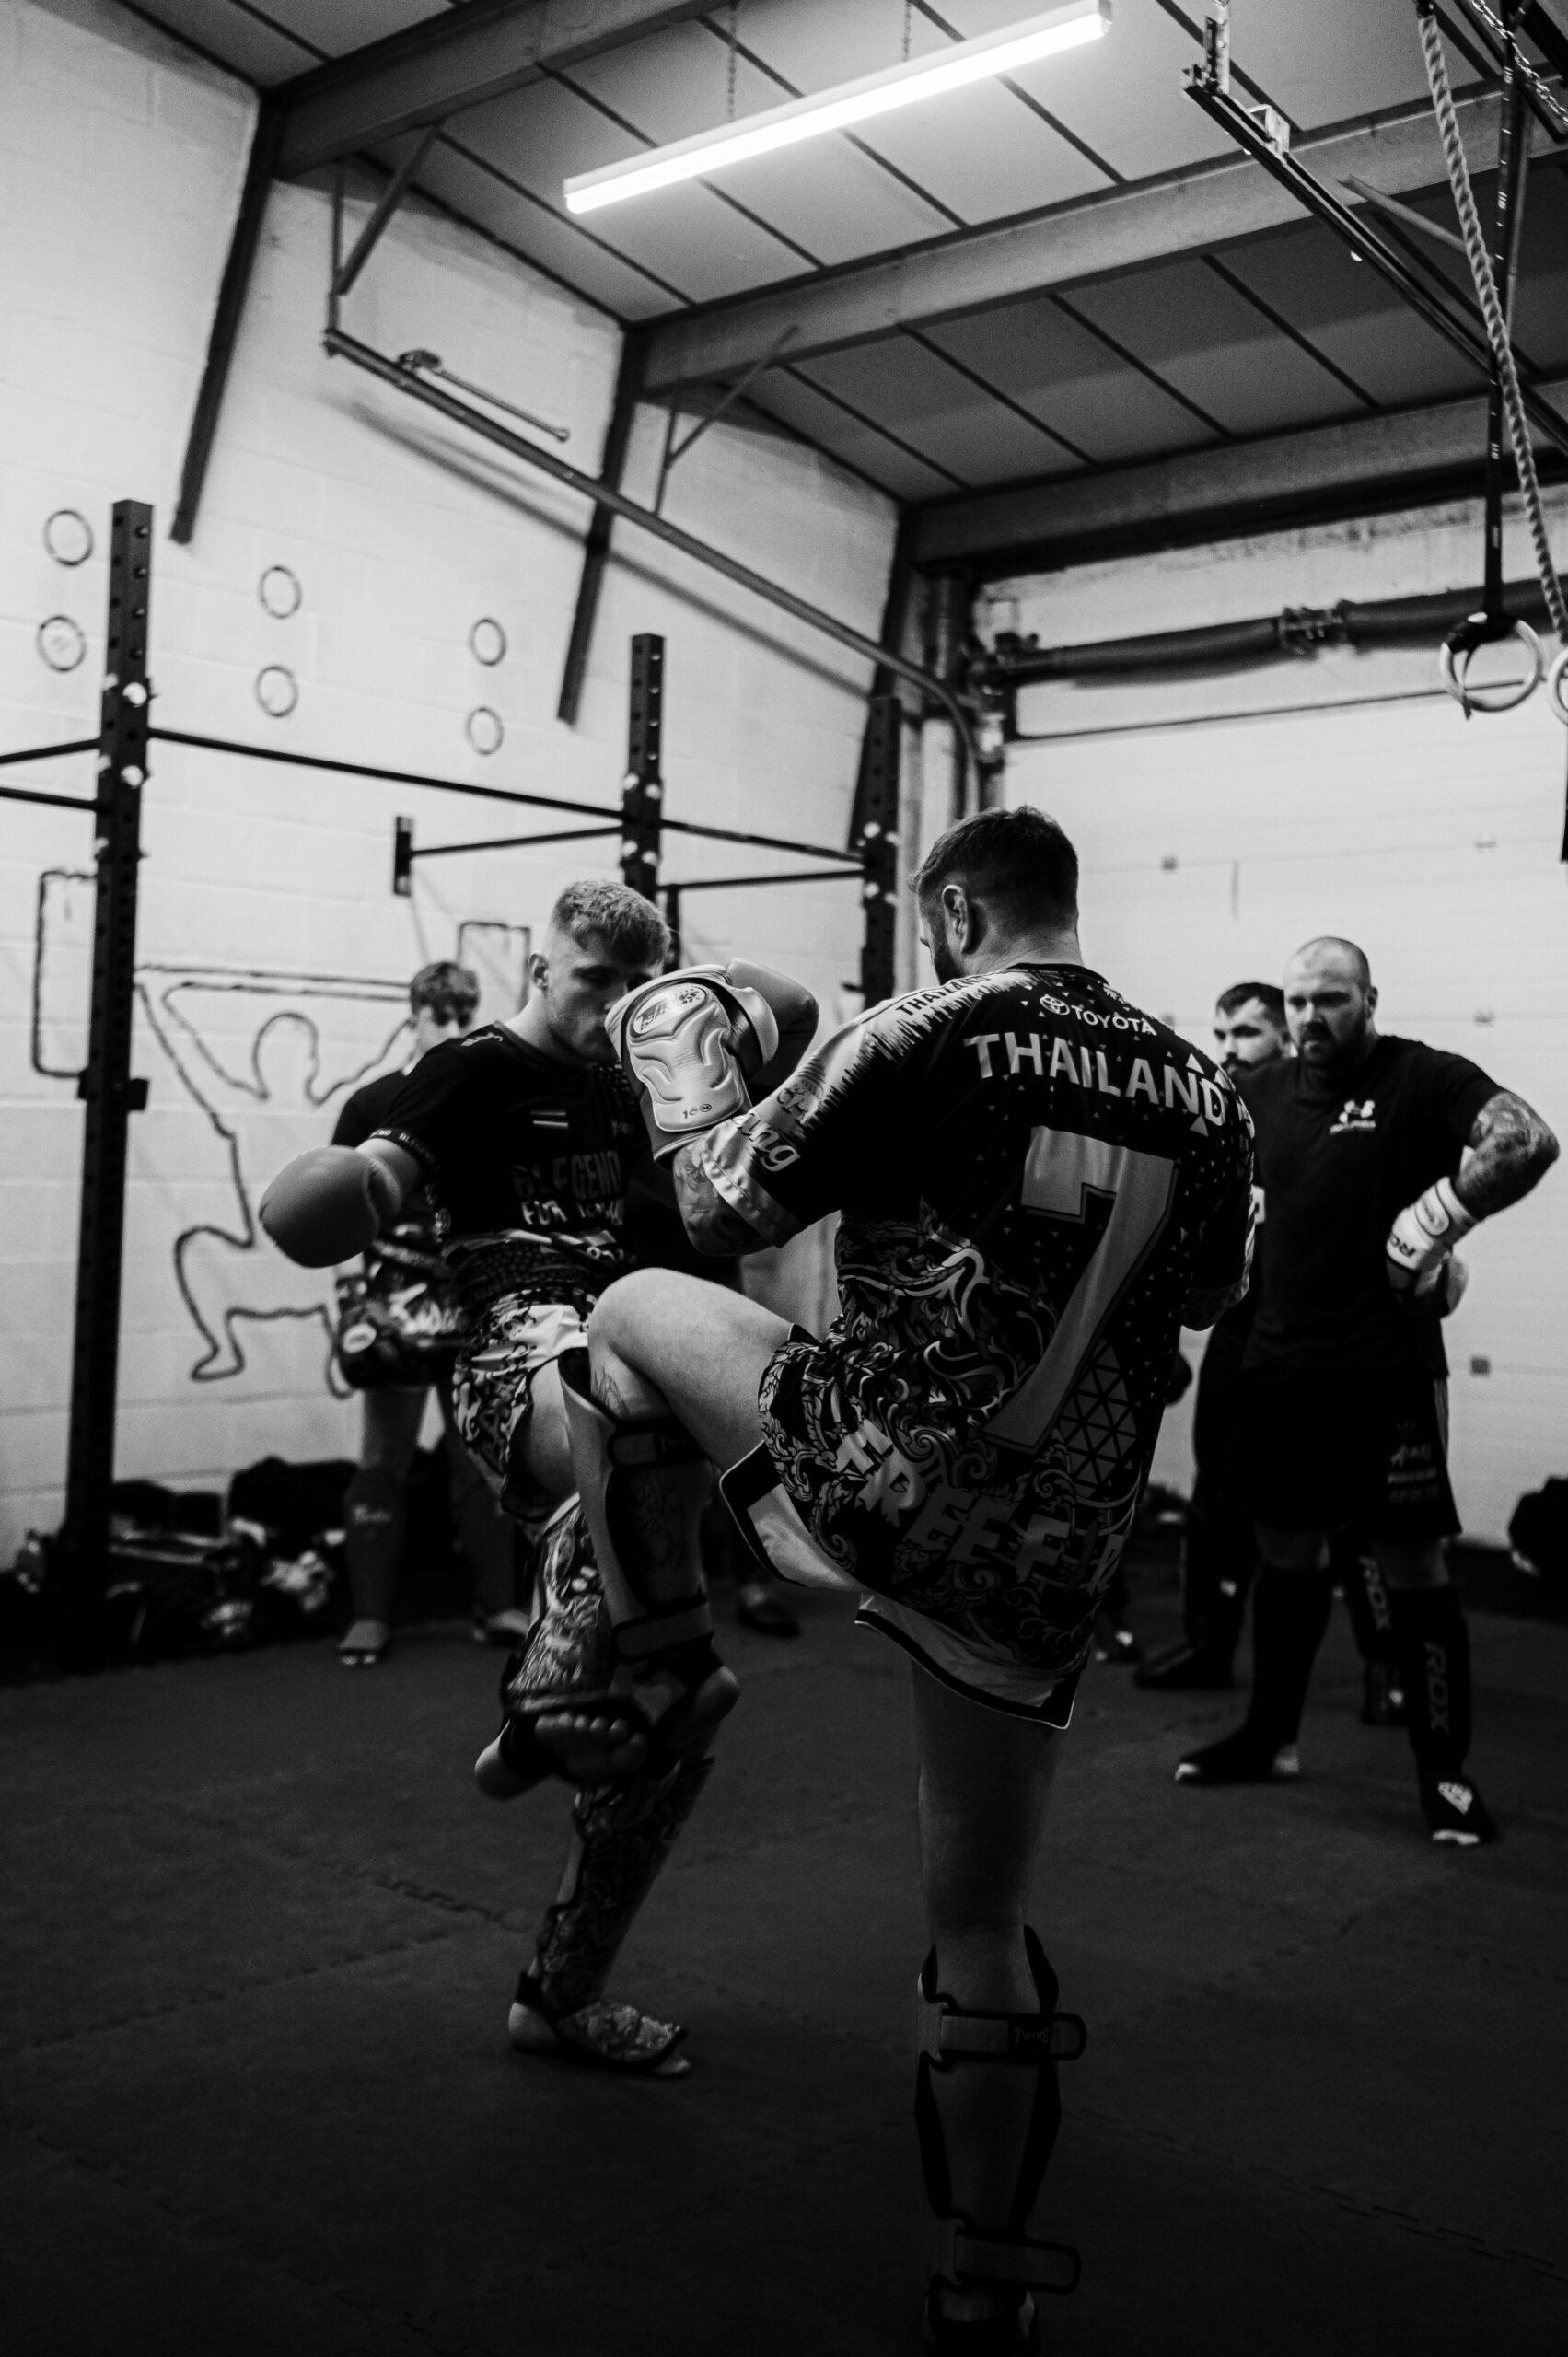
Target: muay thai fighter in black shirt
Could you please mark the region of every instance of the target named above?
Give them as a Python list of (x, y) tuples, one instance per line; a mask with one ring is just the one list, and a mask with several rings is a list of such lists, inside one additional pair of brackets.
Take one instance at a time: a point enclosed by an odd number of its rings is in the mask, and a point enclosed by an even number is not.
[(1354, 944), (1327, 936), (1306, 944), (1285, 970), (1285, 1004), (1298, 1057), (1260, 1071), (1242, 1083), (1257, 1129), (1265, 1238), (1259, 1301), (1245, 1354), (1238, 1457), (1257, 1521), (1260, 1558), (1254, 1692), (1244, 1727), (1178, 1765), (1178, 1781), (1211, 1784), (1295, 1774), (1295, 1736), (1307, 1678), (1330, 1607), (1325, 1535), (1343, 1524), (1370, 1543), (1388, 1588), (1423, 1815), (1433, 1840), (1469, 1847), (1496, 1838), (1496, 1829), (1465, 1765), (1471, 1726), (1468, 1631), (1445, 1564), (1445, 1541), (1460, 1528), (1446, 1469), (1446, 1364), (1440, 1325), (1454, 1245), (1480, 1221), (1521, 1199), (1557, 1156), (1557, 1143), (1539, 1115), (1467, 1059), (1376, 1031), (1376, 995), (1364, 953)]
[[(600, 1298), (586, 1358), (564, 1362), (575, 1462), (612, 1609), (653, 1620), (682, 1601), (695, 1572), (694, 1550), (674, 1547), (680, 1499), (665, 1469), (688, 1434), (725, 1473), (726, 1492), (785, 1576), (867, 1591), (862, 1617), (910, 1652), (915, 1664), (923, 1864), (934, 1946), (920, 1977), (922, 2035), (916, 2107), (934, 2235), (928, 2318), (938, 2346), (1022, 2347), (1033, 2318), (1028, 2286), (1070, 2289), (1074, 2256), (1027, 2234), (1060, 2116), (1053, 2061), (1080, 2050), (1082, 2025), (1055, 2013), (1057, 1983), (1023, 1913), (1058, 1737), (1155, 1445), (1180, 1321), (1209, 1324), (1244, 1286), (1250, 1217), (1250, 1126), (1227, 1079), (1085, 966), (1076, 934), (1076, 858), (1052, 820), (1029, 809), (981, 814), (940, 839), (915, 881), (939, 986), (871, 1008), (749, 1110), (714, 1085), (725, 1052), (744, 1070), (744, 1028), (719, 993), (636, 993), (610, 1018), (695, 1240), (715, 1249), (784, 1238), (836, 1207), (842, 1318), (820, 1341), (798, 1336), (761, 1307), (653, 1271), (624, 1279)], [(545, 1738), (630, 1760), (649, 1739), (634, 1718), (582, 1713), (540, 1728)]]
[[(434, 1051), (410, 1074), (376, 1133), (355, 1149), (327, 1148), (301, 1157), (275, 1180), (262, 1207), (262, 1223), (281, 1248), (310, 1265), (330, 1264), (363, 1248), (419, 1186), (426, 1190), (465, 1318), (465, 1336), (453, 1373), (454, 1411), (462, 1437), (503, 1502), (540, 1531), (532, 1655), (567, 1682), (594, 1680), (608, 1652), (596, 1575), (582, 1546), (557, 1365), (563, 1351), (579, 1342), (600, 1289), (633, 1264), (631, 1197), (650, 1168), (636, 1105), (604, 1032), (608, 1006), (660, 970), (668, 935), (652, 904), (618, 885), (585, 882), (563, 893), (531, 968), (533, 992), (519, 1016)], [(602, 2001), (606, 1976), (635, 1913), (711, 1765), (695, 1743), (610, 1792), (589, 1778), (577, 1797), (567, 1873), (509, 2014), (509, 2037), (521, 2049), (553, 2047), (610, 2067), (680, 2074), (680, 2026)], [(796, 992), (804, 1029), (790, 1039), (796, 1058), (815, 1024), (815, 1005)], [(507, 1797), (529, 1780), (514, 1776), (483, 1787)]]

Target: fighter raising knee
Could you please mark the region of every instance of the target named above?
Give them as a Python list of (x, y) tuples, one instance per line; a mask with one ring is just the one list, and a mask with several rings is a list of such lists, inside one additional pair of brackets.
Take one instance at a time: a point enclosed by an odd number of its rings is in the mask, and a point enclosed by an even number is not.
[[(375, 1133), (355, 1147), (321, 1147), (295, 1160), (273, 1182), (261, 1209), (266, 1231), (291, 1258), (319, 1267), (362, 1252), (421, 1183), (428, 1192), (466, 1321), (452, 1385), (457, 1429), (504, 1504), (538, 1535), (532, 1634), (509, 1665), (503, 1688), (545, 1678), (554, 1692), (602, 1686), (610, 1650), (596, 1573), (581, 1539), (559, 1370), (561, 1353), (578, 1344), (602, 1287), (629, 1268), (627, 1193), (648, 1165), (636, 1104), (605, 1031), (606, 1010), (660, 970), (669, 936), (655, 907), (620, 884), (587, 881), (563, 892), (531, 967), (532, 993), (519, 1015), (434, 1050), (413, 1069)], [(556, 2049), (603, 2067), (680, 2075), (682, 2027), (603, 1999), (611, 1962), (710, 1770), (705, 1743), (723, 1711), (690, 1714), (659, 1753), (611, 1788), (592, 1773), (580, 1778), (566, 1871), (509, 2013), (508, 2036), (519, 2049)], [(768, 1033), (775, 1076), (792, 1070), (816, 1028), (810, 994), (758, 969), (733, 970), (738, 989)], [(556, 1758), (509, 1744), (505, 1761), (488, 1760), (482, 1788), (509, 1798), (559, 1766)], [(715, 1697), (727, 1708), (738, 1690), (726, 1671)]]
[(1227, 1079), (1081, 964), (1074, 849), (1052, 819), (1028, 808), (968, 819), (936, 842), (915, 883), (938, 984), (871, 1008), (750, 1108), (745, 1082), (761, 1060), (735, 993), (678, 976), (628, 995), (610, 1021), (694, 1239), (715, 1252), (781, 1242), (836, 1207), (841, 1320), (819, 1341), (758, 1306), (668, 1272), (633, 1274), (600, 1296), (587, 1350), (563, 1360), (575, 1464), (627, 1666), (601, 1704), (540, 1709), (531, 1736), (583, 1767), (624, 1770), (659, 1747), (661, 1717), (709, 1707), (688, 1459), (706, 1457), (765, 1557), (801, 1584), (866, 1589), (860, 1616), (913, 1656), (920, 1765), (920, 1829), (932, 1948), (919, 1974), (916, 2114), (933, 2235), (927, 2316), (938, 2347), (1021, 2346), (1032, 2324), (1032, 2289), (1071, 2289), (1077, 2255), (1028, 2233), (1061, 2116), (1054, 2063), (1083, 2049), (1083, 2024), (1057, 2012), (1057, 1980), (1023, 1915), (1057, 1745), (1154, 1449), (1180, 1321), (1207, 1325), (1244, 1289), (1250, 1216), (1250, 1128)]

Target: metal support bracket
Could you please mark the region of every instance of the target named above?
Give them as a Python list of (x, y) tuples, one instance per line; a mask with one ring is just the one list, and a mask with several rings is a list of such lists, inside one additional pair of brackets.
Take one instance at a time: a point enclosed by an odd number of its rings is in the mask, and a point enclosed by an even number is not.
[[(1429, 325), (1490, 380), (1493, 360), (1482, 325), (1472, 322), (1421, 279), (1365, 216), (1357, 216), (1294, 157), (1274, 148), (1250, 113), (1207, 80), (1201, 69), (1192, 68), (1186, 77), (1187, 91), (1205, 114), (1295, 196), (1304, 208), (1335, 232), (1345, 245), (1379, 273)], [(1540, 397), (1528, 381), (1535, 372), (1520, 361), (1523, 402), (1532, 421), (1559, 450), (1568, 455), (1568, 421)]]
[(216, 301), (203, 371), (192, 420), (170, 538), (178, 544), (188, 544), (193, 535), (229, 373), (242, 321), (270, 191), (276, 170), (285, 121), (282, 110), (265, 96), (261, 100), (237, 216)]
[(764, 354), (755, 360), (726, 392), (713, 410), (701, 418), (690, 433), (675, 445), (673, 437), (681, 412), (678, 401), (669, 409), (653, 513), (661, 513), (668, 476), (697, 442), (743, 398), (756, 379), (777, 361), (784, 350), (799, 333), (798, 328), (793, 324), (786, 327)]
[(63, 1557), (68, 1650), (82, 1652), (107, 1558), (114, 1455), (129, 1116), (146, 1102), (146, 1084), (131, 1075), (141, 807), (147, 775), (150, 691), (147, 672), (153, 511), (145, 502), (121, 501), (112, 510), (105, 679), (102, 694), (96, 804), (96, 886), (87, 1064), (77, 1085), (85, 1107)]
[(624, 885), (650, 900), (656, 900), (661, 843), (663, 789), (661, 760), (665, 643), (657, 634), (641, 633), (633, 638), (628, 738), (627, 772), (622, 788), (621, 875)]
[(865, 1004), (868, 1006), (892, 995), (895, 986), (898, 825), (902, 712), (897, 696), (888, 695), (874, 699), (865, 749), (860, 837), (864, 926), (860, 984)]
[(401, 203), (412, 180), (439, 133), (440, 124), (432, 124), (396, 168), (366, 223), (347, 260), (335, 267), (331, 292), (340, 300), (349, 293)]

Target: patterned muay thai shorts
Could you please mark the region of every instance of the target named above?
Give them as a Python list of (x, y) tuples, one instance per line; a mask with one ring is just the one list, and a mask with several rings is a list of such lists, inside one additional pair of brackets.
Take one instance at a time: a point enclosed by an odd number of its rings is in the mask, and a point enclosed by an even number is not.
[(504, 1507), (527, 1524), (540, 1522), (555, 1501), (545, 1499), (528, 1477), (524, 1461), (536, 1384), (541, 1371), (566, 1351), (586, 1342), (586, 1304), (534, 1301), (505, 1294), (471, 1316), (469, 1333), (453, 1372), (453, 1408), (458, 1433)]
[(724, 1477), (725, 1496), (774, 1568), (797, 1584), (863, 1591), (859, 1621), (894, 1640), (941, 1680), (990, 1708), (1064, 1728), (1091, 1642), (1096, 1608), (1114, 1572), (1135, 1513), (1143, 1463), (1132, 1433), (1109, 1448), (1096, 1432), (1096, 1454), (1067, 1422), (1039, 1454), (1027, 1457), (992, 1443), (969, 1413), (944, 1413), (896, 1356), (834, 1338), (791, 1340), (770, 1361), (758, 1397), (765, 1445)]

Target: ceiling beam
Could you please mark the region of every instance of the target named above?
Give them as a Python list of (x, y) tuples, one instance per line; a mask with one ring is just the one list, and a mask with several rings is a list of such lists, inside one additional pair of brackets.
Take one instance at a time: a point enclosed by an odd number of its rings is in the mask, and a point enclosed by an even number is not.
[[(1488, 398), (1483, 394), (1423, 408), (1381, 413), (1287, 435), (1225, 444), (1141, 464), (966, 496), (918, 510), (912, 560), (923, 569), (954, 568), (991, 580), (1035, 566), (1052, 568), (1089, 558), (1194, 542), (1261, 527), (1410, 504), (1479, 486), (1486, 446)], [(1568, 377), (1537, 388), (1560, 407), (1568, 404)]]
[(399, 133), (425, 126), (651, 34), (710, 12), (714, 0), (597, 0), (592, 8), (562, 5), (562, 0), (468, 0), (465, 4), (298, 75), (273, 94), (285, 115), (278, 176), (293, 179), (374, 146)]
[[(915, 327), (1256, 235), (1307, 217), (1288, 193), (1250, 160), (1225, 158), (976, 228), (772, 288), (767, 293), (680, 313), (650, 332), (645, 392), (650, 399), (752, 366), (789, 328), (788, 365), (900, 328)], [(1294, 154), (1330, 185), (1353, 174), (1396, 196), (1445, 181), (1445, 164), (1431, 110), (1414, 106), (1296, 145)], [(1499, 101), (1486, 94), (1457, 100), (1462, 135), (1472, 173), (1495, 168)]]

